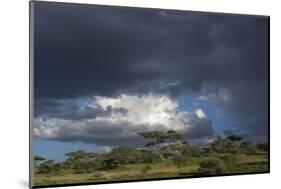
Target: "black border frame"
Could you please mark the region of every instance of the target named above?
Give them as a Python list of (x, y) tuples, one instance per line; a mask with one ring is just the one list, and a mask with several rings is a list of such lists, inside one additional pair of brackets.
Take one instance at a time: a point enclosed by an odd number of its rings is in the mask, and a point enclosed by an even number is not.
[[(270, 16), (266, 15), (243, 14), (233, 13), (216, 12), (198, 11), (187, 10), (167, 9), (159, 8), (137, 7), (129, 6), (111, 5), (107, 5), (84, 3), (77, 3), (49, 1), (34, 0), (30, 0), (29, 3), (29, 188), (45, 188), (62, 187), (75, 186), (96, 185), (103, 184), (126, 183), (150, 181), (175, 180), (183, 179), (200, 178), (223, 177), (228, 176), (251, 175), (266, 174), (270, 173), (270, 136)], [(262, 17), (267, 19), (268, 25), (267, 32), (268, 30), (268, 47), (267, 51), (268, 55), (267, 70), (268, 68), (267, 87), (267, 91), (268, 99), (267, 97), (268, 107), (268, 144), (268, 171), (260, 172), (255, 172), (223, 174), (215, 175), (185, 176), (181, 176), (162, 178), (136, 179), (124, 180), (112, 181), (94, 182), (66, 184), (40, 185), (35, 186), (33, 183), (34, 176), (33, 178), (33, 145), (32, 141), (33, 131), (32, 118), (33, 120), (33, 102), (34, 98), (33, 93), (34, 93), (33, 89), (34, 77), (33, 79), (34, 71), (33, 73), (34, 62), (33, 58), (34, 46), (33, 47), (34, 39), (34, 16), (33, 12), (34, 6), (33, 2), (41, 2), (49, 4), (67, 4), (85, 6), (96, 6), (112, 8), (140, 9), (147, 10), (164, 10), (181, 12), (200, 13), (205, 14), (226, 15), (233, 16)]]

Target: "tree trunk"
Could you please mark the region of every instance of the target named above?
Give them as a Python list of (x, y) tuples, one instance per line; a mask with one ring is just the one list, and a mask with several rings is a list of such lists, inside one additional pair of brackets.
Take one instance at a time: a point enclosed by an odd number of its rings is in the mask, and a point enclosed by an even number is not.
[(159, 152), (159, 156), (161, 161), (165, 160), (164, 159), (161, 153), (162, 152)]

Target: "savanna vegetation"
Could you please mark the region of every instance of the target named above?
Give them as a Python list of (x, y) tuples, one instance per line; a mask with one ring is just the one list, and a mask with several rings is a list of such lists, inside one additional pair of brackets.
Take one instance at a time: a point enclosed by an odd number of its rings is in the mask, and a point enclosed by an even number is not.
[(254, 144), (237, 135), (233, 135), (223, 138), (218, 138), (207, 146), (201, 147), (189, 144), (182, 135), (177, 132), (171, 130), (166, 132), (156, 131), (141, 132), (137, 133), (148, 141), (143, 148), (126, 145), (113, 148), (110, 152), (101, 154), (93, 152), (78, 151), (66, 153), (66, 160), (62, 162), (56, 162), (52, 160), (47, 160), (43, 157), (37, 156), (34, 157), (35, 168), (34, 172), (35, 178), (35, 185), (39, 186), (59, 184), (90, 183), (101, 182), (137, 180), (161, 178), (202, 176), (247, 173), (268, 172), (268, 144), (264, 143)]

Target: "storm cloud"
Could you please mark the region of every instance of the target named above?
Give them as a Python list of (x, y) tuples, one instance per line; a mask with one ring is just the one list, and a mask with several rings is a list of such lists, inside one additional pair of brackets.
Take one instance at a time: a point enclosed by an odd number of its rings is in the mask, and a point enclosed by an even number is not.
[[(121, 106), (115, 107), (110, 104), (106, 107), (93, 107), (84, 105), (78, 100), (88, 99), (99, 97), (112, 99), (121, 98), (125, 95), (143, 98), (150, 94), (161, 96), (165, 96), (175, 103), (181, 96), (198, 94), (198, 101), (216, 103), (237, 116), (244, 123), (239, 125), (244, 131), (253, 135), (267, 135), (268, 89), (268, 18), (261, 16), (250, 16), (149, 9), (102, 6), (92, 6), (35, 2), (35, 21), (34, 84), (36, 129), (40, 129), (44, 125), (52, 124), (61, 125), (51, 138), (58, 140), (77, 140), (98, 143), (114, 138), (119, 138), (111, 134), (101, 139), (97, 139), (103, 130), (112, 133), (129, 129), (132, 133), (146, 128), (147, 124), (137, 124), (132, 121), (119, 122), (117, 126), (108, 121), (102, 122), (96, 122), (97, 117), (108, 119), (117, 114), (127, 118), (132, 109)], [(205, 118), (201, 120), (197, 117), (188, 116), (188, 121), (193, 123), (183, 131), (191, 138), (198, 138), (213, 135), (212, 122), (211, 118)], [(70, 127), (75, 133), (65, 137), (66, 130)], [(150, 124), (153, 128), (160, 127), (160, 123)], [(47, 138), (43, 131), (38, 131), (38, 135)], [(82, 123), (77, 120), (91, 120)], [(80, 131), (87, 134), (78, 136)], [(125, 135), (130, 139), (134, 135)], [(127, 138), (119, 137), (120, 141)], [(87, 137), (90, 132), (92, 137)]]

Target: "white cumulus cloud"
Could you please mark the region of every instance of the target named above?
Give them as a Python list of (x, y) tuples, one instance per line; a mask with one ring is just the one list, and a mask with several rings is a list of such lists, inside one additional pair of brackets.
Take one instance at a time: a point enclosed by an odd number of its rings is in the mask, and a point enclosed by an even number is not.
[(195, 114), (196, 114), (198, 118), (202, 119), (206, 118), (206, 116), (203, 110), (201, 109), (196, 109)]
[(175, 130), (180, 132), (188, 137), (197, 138), (209, 136), (213, 134), (212, 123), (207, 117), (202, 109), (197, 109), (193, 112), (181, 111), (177, 102), (166, 95), (160, 95), (152, 94), (137, 96), (139, 95), (129, 95), (123, 94), (118, 97), (114, 98), (95, 96), (91, 102), (86, 106), (91, 107), (86, 113), (89, 114), (89, 110), (94, 110), (93, 114), (98, 112), (97, 108), (105, 111), (122, 109), (122, 111), (110, 111), (110, 113), (104, 114), (99, 114), (91, 116), (83, 116), (83, 108), (78, 108), (74, 110), (81, 116), (81, 119), (65, 119), (62, 114), (58, 117), (53, 116), (36, 117), (34, 120), (34, 136), (49, 139), (67, 141), (79, 141), (105, 145), (132, 144), (136, 144), (140, 142), (137, 133), (141, 131), (145, 131), (160, 130), (160, 131)]

